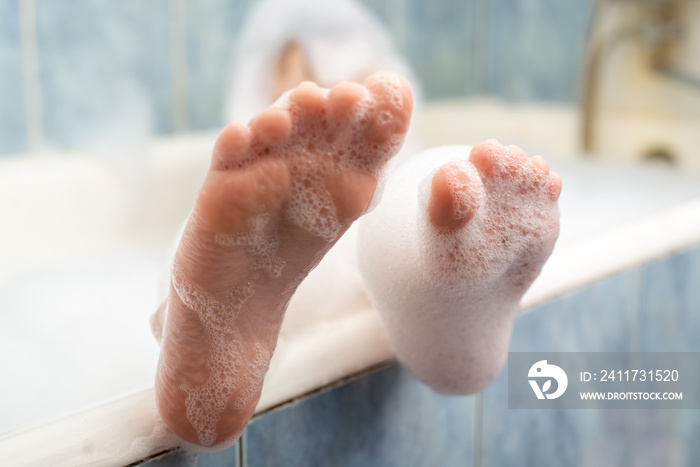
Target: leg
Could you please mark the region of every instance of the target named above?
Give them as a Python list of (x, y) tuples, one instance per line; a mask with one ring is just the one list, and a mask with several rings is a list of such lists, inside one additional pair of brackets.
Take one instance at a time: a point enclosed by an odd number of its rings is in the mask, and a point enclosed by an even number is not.
[(160, 413), (170, 429), (189, 442), (205, 446), (218, 446), (236, 440), (253, 413), (260, 395), (262, 381), (275, 346), (286, 305), (297, 286), (355, 219), (364, 213), (372, 203), (384, 165), (398, 151), (408, 127), (412, 106), (410, 87), (404, 79), (392, 73), (376, 73), (360, 84), (342, 83), (327, 92), (308, 82), (299, 86), (274, 107), (256, 116), (247, 127), (233, 123), (222, 131), (215, 146), (211, 166), (182, 237), (173, 266), (155, 392)]
[(481, 391), (497, 376), (505, 362), (513, 323), (521, 297), (539, 272), (552, 250), (558, 234), (558, 208), (556, 203), (561, 187), (561, 180), (538, 155), (529, 160), (522, 150), (489, 141), (473, 147), (467, 162), (468, 148), (450, 147), (427, 151), (402, 166), (389, 180), (383, 201), (360, 225), (360, 268), (399, 359), (417, 377), (442, 393), (466, 394)]

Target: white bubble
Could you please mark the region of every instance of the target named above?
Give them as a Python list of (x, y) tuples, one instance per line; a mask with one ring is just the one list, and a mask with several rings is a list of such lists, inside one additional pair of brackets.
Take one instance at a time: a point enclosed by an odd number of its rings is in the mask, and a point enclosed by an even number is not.
[(278, 279), (286, 263), (277, 255), (277, 251), (279, 247), (279, 236), (273, 231), (267, 228), (270, 221), (269, 216), (264, 214), (250, 219), (248, 223), (250, 230), (245, 233), (239, 233), (227, 235), (220, 234), (216, 235), (215, 239), (218, 244), (224, 246), (241, 246), (246, 247), (247, 253), (256, 259), (249, 268), (252, 272), (261, 269), (266, 271), (272, 279)]

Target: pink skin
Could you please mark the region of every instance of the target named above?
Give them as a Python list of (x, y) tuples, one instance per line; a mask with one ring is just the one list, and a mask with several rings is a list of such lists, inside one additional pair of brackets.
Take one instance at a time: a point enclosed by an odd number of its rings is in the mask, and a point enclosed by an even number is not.
[[(474, 212), (470, 212), (464, 217), (455, 216), (455, 198), (454, 193), (448, 185), (448, 174), (451, 174), (463, 183), (462, 191), (467, 193), (467, 182), (469, 177), (468, 173), (462, 170), (458, 164), (450, 163), (439, 168), (433, 177), (431, 188), (431, 196), (428, 211), (431, 220), (435, 226), (448, 228), (454, 230), (461, 228), (473, 217)], [(528, 158), (525, 152), (517, 146), (511, 145), (504, 148), (515, 157), (515, 160), (525, 164), (529, 163), (538, 168), (544, 177), (548, 177), (546, 190), (551, 194), (552, 201), (556, 202), (561, 192), (562, 186), (561, 177), (555, 172), (550, 172), (549, 164), (544, 158), (538, 155)], [(469, 161), (487, 177), (495, 176), (495, 169), (498, 164), (499, 156), (494, 152), (493, 143), (500, 145), (491, 140), (476, 145), (470, 154)]]
[[(404, 78), (392, 73), (377, 73), (367, 78), (363, 84), (341, 82), (326, 93), (312, 83), (303, 83), (288, 95), (288, 104), (263, 111), (246, 126), (236, 123), (229, 124), (218, 137), (209, 170), (181, 240), (176, 256), (170, 294), (163, 329), (161, 354), (157, 372), (156, 395), (159, 412), (170, 429), (186, 441), (208, 447), (223, 446), (239, 437), (259, 401), (263, 376), (273, 352), (286, 306), (297, 286), (353, 222), (367, 210), (377, 190), (378, 176), (386, 162), (398, 151), (408, 127), (412, 110), (412, 90)], [(312, 221), (303, 217), (305, 202), (312, 211)]]

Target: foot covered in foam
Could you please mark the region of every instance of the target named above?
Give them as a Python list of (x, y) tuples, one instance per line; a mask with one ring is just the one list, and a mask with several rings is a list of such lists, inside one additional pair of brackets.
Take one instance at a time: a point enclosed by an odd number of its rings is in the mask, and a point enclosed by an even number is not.
[(451, 394), (470, 394), (482, 390), (497, 376), (505, 362), (513, 323), (521, 297), (538, 274), (553, 248), (559, 231), (558, 199), (562, 181), (539, 155), (529, 158), (516, 146), (505, 147), (494, 141), (487, 141), (472, 148), (450, 147), (433, 149), (414, 157), (389, 178), (382, 203), (361, 221), (359, 254), (361, 271), (399, 360), (418, 378), (440, 392)]
[(288, 301), (298, 285), (354, 220), (366, 212), (375, 198), (384, 165), (399, 150), (408, 127), (413, 103), (409, 84), (394, 73), (376, 73), (365, 80), (364, 85), (343, 82), (326, 91), (306, 82), (288, 93), (271, 108), (255, 117), (247, 127), (234, 122), (221, 132), (214, 149), (211, 165), (180, 243), (173, 266), (156, 383), (156, 397), (159, 410), (168, 427), (186, 441), (205, 447), (224, 447), (237, 439), (254, 411)]

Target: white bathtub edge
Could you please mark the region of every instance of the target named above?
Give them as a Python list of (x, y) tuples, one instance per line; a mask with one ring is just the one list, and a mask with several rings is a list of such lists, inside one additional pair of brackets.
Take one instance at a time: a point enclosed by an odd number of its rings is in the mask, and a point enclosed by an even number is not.
[(580, 289), (604, 278), (700, 244), (700, 198), (691, 201), (602, 234), (554, 252), (538, 278), (522, 299), (521, 310), (528, 311), (537, 305), (569, 292)]
[(5, 466), (41, 467), (50, 466), (125, 466), (153, 454), (172, 448), (172, 444), (163, 444), (153, 443), (147, 447), (136, 442), (140, 439), (148, 439), (156, 429), (157, 417), (152, 388), (90, 410), (31, 429), (12, 432), (10, 436), (0, 438), (0, 456)]

